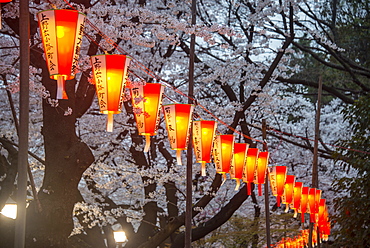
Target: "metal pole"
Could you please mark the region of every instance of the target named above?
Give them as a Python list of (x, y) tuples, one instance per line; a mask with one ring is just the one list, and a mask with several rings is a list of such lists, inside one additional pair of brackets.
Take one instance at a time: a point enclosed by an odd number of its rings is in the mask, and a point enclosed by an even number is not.
[[(270, 221), (269, 202), (269, 194), (268, 183), (269, 181), (268, 174), (266, 171), (265, 183), (264, 187), (265, 207), (266, 230), (266, 237), (267, 247), (270, 248), (271, 246), (270, 226)], [(262, 135), (264, 143), (263, 144), (263, 149), (264, 151), (268, 151), (267, 142), (266, 143), (267, 135), (267, 128), (266, 119), (263, 119), (262, 122)]]
[[(314, 151), (313, 155), (312, 176), (312, 187), (314, 188), (318, 188), (318, 183), (319, 185), (318, 178), (318, 142), (320, 134), (320, 125), (321, 105), (322, 85), (322, 78), (320, 74), (319, 79), (318, 95), (317, 102), (316, 118), (315, 123), (315, 130)], [(313, 228), (313, 223), (310, 223), (309, 228), (309, 245), (308, 243), (309, 248), (312, 248)], [(318, 243), (318, 247), (320, 247), (319, 241)]]
[(29, 30), (29, 0), (22, 0), (20, 3), (20, 17), (19, 21), (20, 35), (20, 107), (19, 130), (19, 140), (18, 163), (17, 195), (17, 217), (15, 223), (15, 240), (14, 247), (19, 248), (25, 247), (26, 214), (26, 204), (27, 182), (28, 151), (28, 134), (29, 112), (29, 68), (30, 60), (29, 39), (30, 35)]
[[(190, 127), (190, 134), (187, 151), (187, 159), (186, 182), (186, 202), (185, 225), (185, 248), (191, 248), (192, 236), (192, 176), (192, 168), (193, 164), (192, 151), (192, 127)], [(187, 103), (191, 104), (193, 103), (194, 95), (193, 97), (194, 79), (194, 60), (195, 54), (194, 56), (195, 50), (195, 34), (191, 34), (190, 46), (189, 61), (189, 79), (188, 96), (190, 96)], [(196, 23), (196, 0), (192, 0), (192, 5), (191, 10), (192, 14), (192, 18), (191, 22), (194, 27)]]

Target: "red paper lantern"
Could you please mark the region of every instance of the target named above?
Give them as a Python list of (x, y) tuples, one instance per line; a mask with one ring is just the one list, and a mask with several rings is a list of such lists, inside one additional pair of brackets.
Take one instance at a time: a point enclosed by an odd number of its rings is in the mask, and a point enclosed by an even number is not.
[[(0, 4), (0, 30), (2, 27), (1, 12), (1, 7), (2, 7)], [(13, 0), (0, 0), (0, 3), (8, 3), (12, 1)]]
[(272, 166), (274, 167), (270, 167), (269, 173), (270, 183), (273, 195), (277, 197), (277, 206), (280, 207), (280, 197), (283, 195), (284, 191), (284, 187), (286, 178), (287, 168), (286, 166)]
[(302, 192), (303, 184), (302, 182), (295, 182), (294, 186), (293, 195), (293, 205), (292, 203), (291, 208), (295, 210), (294, 217), (297, 217), (298, 211), (300, 207), (301, 201), (301, 196)]
[(216, 168), (216, 172), (222, 174), (224, 178), (225, 180), (226, 178), (226, 173), (230, 173), (230, 168), (232, 161), (234, 146), (234, 142), (235, 136), (233, 135), (216, 135), (214, 142), (213, 151), (213, 157)]
[(41, 32), (42, 40), (44, 47), (45, 57), (50, 76), (51, 79), (57, 80), (57, 99), (68, 99), (68, 98), (65, 92), (65, 80), (69, 80), (74, 78), (76, 74), (80, 48), (82, 43), (82, 38), (84, 26), (85, 15), (75, 10), (65, 9), (57, 9), (53, 10), (47, 10), (37, 13), (39, 25)]
[(131, 58), (125, 55), (108, 55), (105, 54), (101, 55), (96, 55), (91, 57), (92, 69), (94, 79), (95, 83), (98, 100), (100, 108), (100, 112), (108, 115), (107, 128), (107, 132), (112, 132), (113, 128), (113, 114), (117, 114), (121, 112), (122, 102), (127, 75), (127, 68), (131, 60)]
[(214, 137), (216, 131), (217, 125), (217, 121), (207, 120), (199, 120), (193, 122), (193, 144), (195, 157), (197, 163), (202, 163), (201, 170), (201, 176), (206, 176), (206, 163), (211, 163), (211, 155)]
[(295, 177), (294, 175), (287, 175), (286, 177), (286, 181), (284, 187), (284, 193), (282, 196), (282, 203), (287, 205), (286, 206), (285, 212), (288, 212), (289, 208), (289, 205), (292, 204), (293, 200), (294, 191)]
[(298, 212), (302, 213), (301, 214), (301, 218), (303, 224), (304, 222), (304, 215), (307, 211), (309, 194), (309, 187), (303, 187), (302, 190), (301, 199), (300, 208)]
[(315, 202), (316, 198), (316, 188), (311, 188), (309, 189), (308, 202), (308, 211), (306, 211), (310, 213), (310, 222), (313, 223), (314, 223), (313, 216), (315, 216), (316, 210)]
[(248, 195), (251, 195), (251, 183), (254, 182), (255, 171), (256, 171), (257, 166), (257, 162), (259, 153), (259, 149), (257, 148), (248, 148), (247, 153), (247, 160), (245, 165), (243, 169), (243, 181), (247, 183), (247, 191)]
[(327, 220), (324, 219), (324, 214), (326, 210), (326, 199), (320, 199), (318, 213), (318, 222), (319, 226), (322, 226)]
[(186, 150), (188, 142), (190, 125), (191, 125), (192, 117), (194, 106), (190, 104), (169, 104), (163, 106), (163, 110), (165, 118), (166, 126), (171, 149), (176, 150), (177, 152), (177, 163), (181, 166), (181, 150)]
[(257, 166), (255, 176), (254, 183), (258, 184), (258, 188), (259, 196), (262, 196), (262, 184), (266, 183), (265, 182), (265, 180), (267, 168), (269, 157), (269, 152), (263, 151), (265, 152), (260, 152), (258, 158), (257, 162)]
[(150, 147), (150, 136), (156, 135), (157, 130), (159, 122), (160, 109), (162, 102), (164, 87), (159, 83), (147, 83), (144, 85), (136, 86), (131, 88), (131, 95), (135, 118), (139, 134), (145, 136), (146, 140), (146, 144), (143, 152), (148, 152)]
[(243, 169), (245, 166), (247, 158), (247, 152), (249, 145), (250, 144), (242, 143), (234, 143), (234, 151), (232, 164), (230, 170), (230, 176), (231, 178), (236, 180), (236, 186), (235, 190), (238, 190), (240, 186), (240, 179), (242, 179), (243, 173)]

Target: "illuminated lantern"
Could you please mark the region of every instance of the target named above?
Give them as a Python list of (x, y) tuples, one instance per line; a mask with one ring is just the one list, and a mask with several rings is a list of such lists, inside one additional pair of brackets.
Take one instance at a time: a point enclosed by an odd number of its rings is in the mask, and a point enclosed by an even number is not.
[(2, 28), (1, 13), (1, 3), (8, 3), (12, 1), (13, 0), (0, 0), (0, 30)]
[(243, 171), (243, 167), (245, 166), (247, 158), (247, 152), (249, 145), (250, 144), (242, 143), (234, 143), (234, 151), (233, 158), (230, 170), (230, 176), (231, 178), (236, 180), (236, 186), (235, 190), (238, 190), (240, 186), (240, 179), (242, 179)]
[(287, 175), (284, 187), (284, 193), (282, 196), (282, 203), (287, 205), (286, 206), (285, 212), (288, 212), (289, 208), (289, 206), (293, 201), (293, 196), (295, 180), (295, 176), (293, 175)]
[(326, 199), (320, 199), (318, 213), (318, 219), (317, 223), (319, 224), (321, 230), (321, 227), (327, 220), (324, 219), (324, 214), (326, 210)]
[(216, 135), (214, 142), (213, 151), (213, 157), (216, 168), (216, 172), (222, 174), (225, 181), (226, 177), (226, 173), (230, 173), (230, 168), (232, 161), (234, 146), (234, 142), (235, 136), (233, 135)]
[(75, 10), (67, 9), (56, 9), (54, 10), (48, 10), (42, 11), (37, 14), (42, 40), (44, 47), (45, 57), (51, 80), (52, 79), (57, 80), (57, 99), (68, 99), (68, 98), (65, 92), (65, 80), (69, 80), (74, 79), (77, 68), (80, 49), (82, 42), (82, 38), (84, 26), (85, 15)]
[(284, 191), (284, 187), (286, 178), (287, 168), (286, 166), (274, 166), (269, 168), (269, 173), (270, 183), (273, 195), (277, 197), (277, 206), (280, 207), (280, 197), (283, 195)]
[(190, 104), (169, 104), (163, 106), (163, 110), (165, 118), (166, 126), (168, 134), (169, 141), (171, 149), (176, 150), (177, 154), (177, 161), (178, 165), (181, 165), (181, 151), (187, 149), (188, 140), (189, 136), (189, 131), (191, 123), (194, 106)]
[(251, 183), (255, 181), (254, 180), (255, 171), (257, 167), (257, 162), (259, 153), (259, 149), (257, 148), (248, 148), (247, 155), (247, 160), (245, 165), (243, 169), (243, 181), (247, 183), (247, 191), (248, 195), (251, 195)]
[(321, 195), (321, 190), (314, 188), (310, 188), (309, 193), (309, 197), (308, 201), (309, 205), (310, 221), (311, 223), (315, 223), (316, 215), (318, 213), (318, 209), (320, 201)]
[(303, 187), (302, 189), (301, 200), (300, 207), (298, 212), (302, 213), (301, 214), (301, 218), (303, 224), (304, 222), (304, 215), (307, 211), (308, 202), (309, 194), (309, 187)]
[(262, 196), (262, 184), (266, 183), (265, 182), (265, 180), (267, 168), (269, 157), (269, 152), (260, 152), (258, 158), (257, 163), (257, 167), (255, 172), (255, 176), (254, 183), (258, 184), (258, 188), (259, 196)]
[(131, 95), (135, 118), (139, 134), (145, 136), (146, 140), (146, 144), (143, 152), (148, 152), (150, 147), (150, 136), (156, 135), (157, 129), (159, 122), (160, 107), (161, 107), (164, 88), (161, 84), (157, 83), (147, 83), (144, 85), (136, 86), (131, 88)]
[(294, 217), (296, 217), (298, 212), (299, 207), (300, 209), (301, 200), (301, 196), (302, 192), (303, 184), (302, 182), (295, 182), (294, 186), (293, 195), (293, 205), (292, 203), (291, 208), (295, 210)]
[(206, 176), (206, 163), (211, 163), (211, 156), (214, 137), (217, 126), (217, 122), (210, 120), (199, 120), (197, 121), (193, 121), (193, 144), (195, 157), (197, 163), (201, 163), (201, 176)]
[(104, 55), (96, 55), (91, 57), (92, 69), (94, 79), (96, 88), (96, 91), (100, 108), (100, 112), (107, 115), (108, 120), (107, 123), (107, 131), (112, 133), (113, 127), (113, 114), (117, 114), (121, 112), (122, 102), (127, 75), (127, 68), (131, 60), (132, 59), (124, 55), (108, 55), (102, 54)]

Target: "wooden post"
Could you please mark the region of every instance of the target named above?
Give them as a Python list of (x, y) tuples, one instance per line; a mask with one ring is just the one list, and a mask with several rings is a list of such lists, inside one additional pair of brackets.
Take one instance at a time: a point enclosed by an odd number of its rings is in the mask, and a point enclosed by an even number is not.
[[(317, 102), (316, 118), (315, 123), (315, 129), (314, 150), (313, 156), (312, 175), (312, 184), (311, 184), (313, 188), (318, 188), (319, 184), (318, 179), (318, 142), (320, 135), (320, 125), (321, 105), (322, 85), (322, 77), (320, 74), (319, 79), (318, 95)], [(313, 235), (313, 223), (310, 223), (309, 228), (309, 245), (308, 243), (309, 248), (313, 247), (312, 243)], [(320, 247), (320, 243), (318, 239), (318, 247)]]
[[(192, 125), (190, 128), (190, 134), (187, 151), (187, 158), (186, 181), (186, 201), (185, 224), (185, 248), (191, 248), (192, 236), (192, 176), (192, 168), (193, 164), (192, 151)], [(190, 48), (189, 61), (189, 76), (188, 97), (189, 95), (188, 103), (191, 104), (193, 103), (194, 96), (193, 96), (194, 80), (194, 60), (195, 54), (194, 56), (195, 50), (195, 34), (191, 34)], [(191, 9), (192, 17), (192, 25), (196, 25), (196, 0), (192, 0), (192, 5)]]
[[(270, 248), (271, 246), (270, 224), (270, 220), (269, 203), (269, 195), (268, 182), (269, 178), (268, 177), (268, 171), (266, 173), (264, 189), (265, 204), (265, 208), (266, 228), (266, 237), (267, 247)], [(267, 142), (266, 143), (267, 135), (267, 128), (266, 119), (263, 119), (262, 122), (262, 131), (263, 145), (263, 149), (264, 151), (268, 151)], [(267, 167), (266, 170), (268, 170), (269, 169)]]
[(15, 223), (15, 238), (14, 247), (19, 248), (25, 247), (26, 212), (27, 175), (28, 159), (28, 141), (29, 109), (29, 68), (30, 60), (29, 39), (30, 35), (29, 22), (29, 0), (22, 0), (19, 5), (20, 11), (19, 25), (20, 31), (20, 107), (19, 130), (19, 142), (18, 161), (17, 198), (17, 217)]

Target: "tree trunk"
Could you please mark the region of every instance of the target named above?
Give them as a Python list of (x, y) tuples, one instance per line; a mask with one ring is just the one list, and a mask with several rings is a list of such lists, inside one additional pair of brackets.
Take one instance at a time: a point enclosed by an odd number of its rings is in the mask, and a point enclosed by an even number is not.
[[(45, 156), (45, 172), (42, 189), (39, 192), (39, 197), (42, 208), (41, 212), (36, 212), (36, 208), (32, 203), (28, 210), (27, 229), (27, 235), (26, 239), (27, 247), (72, 247), (68, 243), (68, 238), (73, 228), (73, 211), (74, 205), (77, 201), (79, 192), (78, 185), (83, 172), (87, 169), (94, 160), (92, 153), (86, 144), (82, 143), (76, 135), (75, 124), (76, 120), (75, 113), (65, 116), (64, 111), (69, 107), (73, 110), (75, 109), (74, 94), (75, 81), (70, 80), (66, 84), (67, 92), (69, 100), (59, 100), (59, 107), (53, 107), (44, 100), (43, 107), (43, 124), (42, 133), (44, 138)], [(56, 86), (55, 80), (49, 79), (48, 72), (43, 69), (43, 83), (50, 92), (53, 98)]]

